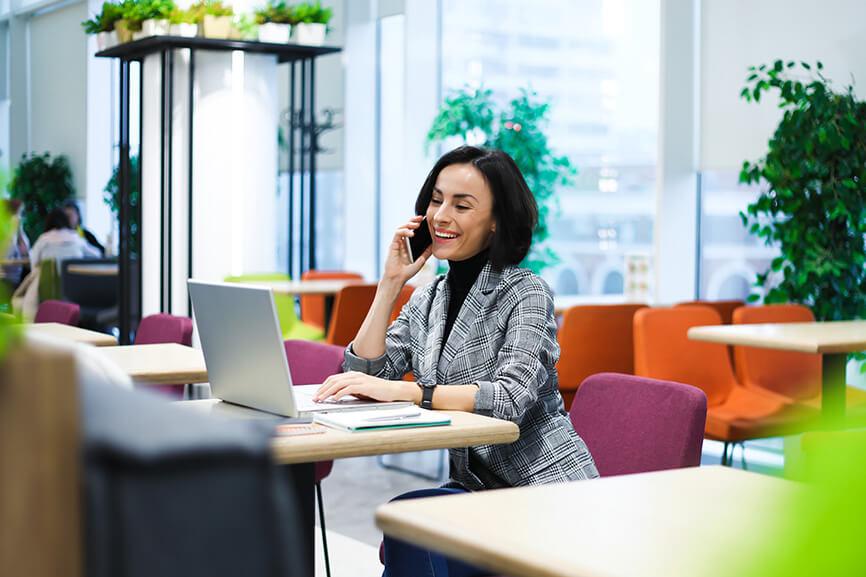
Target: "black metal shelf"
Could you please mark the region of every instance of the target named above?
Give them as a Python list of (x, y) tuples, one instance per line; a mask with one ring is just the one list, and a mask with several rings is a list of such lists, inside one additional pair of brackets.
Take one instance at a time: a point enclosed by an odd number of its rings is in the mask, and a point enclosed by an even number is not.
[(124, 60), (138, 60), (147, 55), (171, 49), (189, 49), (223, 51), (241, 50), (245, 52), (277, 55), (279, 63), (290, 62), (312, 58), (323, 55), (340, 52), (341, 48), (329, 46), (313, 46), (290, 43), (284, 44), (260, 42), (256, 41), (194, 37), (170, 36), (158, 35), (120, 44), (97, 53), (96, 57), (117, 58)]
[[(315, 115), (315, 59), (319, 56), (340, 52), (339, 47), (268, 43), (252, 41), (173, 36), (154, 36), (122, 44), (100, 52), (95, 56), (119, 59), (120, 129), (119, 185), (120, 191), (120, 344), (129, 344), (141, 316), (141, 229), (135, 237), (132, 233), (132, 216), (141, 225), (142, 196), (136, 209), (131, 206), (130, 113), (131, 64), (152, 55), (159, 55), (161, 94), (160, 119), (160, 156), (153, 160), (160, 165), (160, 311), (172, 313), (172, 199), (176, 193), (187, 192), (187, 278), (192, 278), (193, 246), (192, 235), (194, 202), (193, 177), (193, 139), (195, 56), (198, 51), (237, 51), (276, 55), (278, 63), (287, 63), (289, 67), (288, 163), (288, 229), (287, 268), (291, 277), (299, 277), (302, 272), (316, 267), (316, 157), (318, 132)], [(172, 191), (172, 159), (175, 50), (189, 48), (187, 100), (187, 176), (186, 191)], [(139, 66), (139, 102), (143, 102), (144, 80)], [(139, 106), (139, 135), (144, 122), (143, 106)], [(294, 214), (294, 200), (297, 193), (299, 206), (298, 215)], [(145, 162), (139, 149), (139, 166), (143, 168)], [(296, 190), (294, 175), (297, 170), (298, 186)], [(143, 192), (140, 179), (137, 190)]]

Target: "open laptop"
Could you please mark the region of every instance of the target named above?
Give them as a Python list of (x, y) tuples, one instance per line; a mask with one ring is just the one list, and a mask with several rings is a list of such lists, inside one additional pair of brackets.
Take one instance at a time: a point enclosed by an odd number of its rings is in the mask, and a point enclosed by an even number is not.
[(350, 397), (337, 401), (313, 402), (313, 396), (319, 384), (293, 386), (271, 288), (229, 283), (211, 283), (189, 280), (188, 284), (195, 320), (213, 395), (222, 401), (288, 417), (305, 419), (317, 412), (332, 412), (359, 409), (388, 408), (411, 405), (411, 401), (385, 402), (362, 400)]

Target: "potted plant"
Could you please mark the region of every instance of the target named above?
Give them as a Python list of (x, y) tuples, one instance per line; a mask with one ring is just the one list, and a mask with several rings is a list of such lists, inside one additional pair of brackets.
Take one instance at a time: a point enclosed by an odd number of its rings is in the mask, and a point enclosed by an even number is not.
[(140, 13), (135, 0), (124, 0), (121, 6), (121, 18), (115, 22), (115, 29), (118, 42), (123, 43), (133, 40), (133, 34), (141, 30), (141, 24)]
[(254, 41), (258, 39), (259, 27), (253, 14), (247, 13), (243, 13), (234, 15), (232, 23), (232, 38)]
[(141, 35), (145, 37), (163, 35), (169, 34), (170, 23), (169, 18), (171, 14), (176, 8), (173, 0), (138, 0), (137, 4), (138, 8), (138, 12), (137, 16), (141, 19)]
[(284, 0), (269, 0), (267, 5), (255, 11), (255, 19), (258, 26), (258, 40), (262, 42), (279, 43), (288, 43), (290, 37), (291, 23), (293, 16), (293, 12), (291, 8), (287, 6)]
[[(781, 254), (771, 262), (770, 270), (757, 276), (756, 286), (764, 289), (764, 303), (794, 302), (809, 306), (818, 321), (866, 319), (866, 152), (866, 102), (857, 98), (851, 84), (838, 91), (822, 73), (823, 65), (779, 61), (752, 69), (741, 95), (748, 102), (759, 102), (763, 93), (777, 92), (783, 116), (768, 144), (768, 153), (755, 162), (744, 162), (739, 178), (742, 183), (765, 185), (759, 196), (741, 215), (744, 225), (767, 244), (777, 246)], [(866, 357), (862, 352), (852, 356), (862, 362)], [(761, 300), (759, 294), (749, 296), (749, 301)], [(860, 364), (860, 374), (866, 370), (866, 365)]]
[(44, 229), (44, 222), (49, 212), (66, 200), (75, 196), (71, 171), (66, 157), (61, 155), (52, 158), (48, 152), (41, 155), (34, 154), (30, 156), (24, 155), (14, 171), (12, 179), (8, 187), (11, 198), (20, 200), (23, 204), (22, 222), (28, 237), (35, 241)]
[(201, 15), (201, 32), (205, 37), (226, 39), (231, 37), (232, 33), (232, 23), (233, 9), (229, 6), (224, 5), (221, 0), (202, 0), (196, 4), (191, 8)]
[[(129, 198), (130, 214), (130, 249), (131, 256), (136, 257), (138, 253), (138, 217), (139, 211), (138, 207), (140, 197), (139, 182), (141, 177), (140, 172), (139, 160), (137, 155), (130, 155), (130, 194)], [(115, 219), (119, 220), (121, 201), (119, 179), (119, 166), (115, 166), (111, 176), (103, 190), (104, 194), (103, 199), (105, 203), (110, 209)]]
[(327, 25), (332, 16), (332, 9), (322, 7), (320, 1), (316, 0), (315, 2), (304, 2), (292, 7), (292, 39), (299, 44), (310, 45), (323, 45), (327, 30)]
[[(755, 162), (744, 162), (739, 181), (749, 184), (763, 183), (765, 187), (757, 199), (741, 215), (744, 225), (767, 244), (778, 246), (781, 254), (771, 262), (770, 271), (758, 276), (756, 286), (766, 289), (765, 303), (794, 302), (809, 305), (818, 320), (840, 320), (866, 318), (866, 164), (866, 102), (857, 99), (852, 85), (838, 91), (822, 74), (823, 65), (778, 61), (752, 69), (741, 95), (748, 101), (759, 102), (762, 94), (776, 91), (783, 116), (770, 141), (767, 155)], [(779, 280), (771, 285), (770, 272)], [(799, 69), (806, 77), (795, 75)], [(749, 298), (758, 301), (758, 294)]]
[(169, 32), (172, 36), (195, 37), (198, 33), (198, 14), (192, 10), (184, 10), (175, 8), (169, 16), (169, 21), (170, 25)]
[(427, 136), (427, 144), (444, 143), (470, 144), (503, 150), (513, 158), (537, 201), (539, 213), (530, 253), (521, 264), (537, 273), (559, 261), (553, 250), (543, 244), (549, 235), (548, 217), (557, 207), (555, 196), (557, 187), (573, 185), (577, 171), (567, 157), (556, 155), (549, 145), (544, 129), (548, 121), (549, 104), (538, 100), (533, 92), (525, 89), (509, 102), (509, 107), (497, 110), (491, 90), (466, 88), (450, 94), (441, 107)]
[(86, 34), (91, 35), (96, 35), (98, 50), (104, 50), (117, 44), (117, 38), (115, 32), (115, 23), (123, 17), (123, 10), (120, 5), (110, 2), (104, 2), (101, 11), (91, 19), (82, 22), (82, 26)]

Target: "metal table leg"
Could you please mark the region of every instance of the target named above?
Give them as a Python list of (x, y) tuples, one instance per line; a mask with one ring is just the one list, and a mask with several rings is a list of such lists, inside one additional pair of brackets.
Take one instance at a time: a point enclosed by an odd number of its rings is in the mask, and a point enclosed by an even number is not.
[(839, 420), (845, 417), (846, 393), (846, 379), (847, 353), (839, 354), (824, 354), (822, 365), (822, 409), (824, 420)]

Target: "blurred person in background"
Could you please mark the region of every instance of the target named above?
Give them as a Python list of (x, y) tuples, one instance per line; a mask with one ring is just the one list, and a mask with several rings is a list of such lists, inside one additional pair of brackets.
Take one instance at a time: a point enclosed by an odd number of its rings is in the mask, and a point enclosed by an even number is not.
[(90, 244), (73, 228), (67, 215), (65, 209), (55, 208), (48, 215), (46, 219), (45, 230), (34, 243), (30, 251), (31, 265), (35, 267), (45, 259), (53, 259), (58, 262), (70, 258), (98, 258), (102, 256), (101, 246), (98, 248)]
[(70, 228), (75, 231), (80, 236), (90, 245), (99, 250), (100, 256), (104, 256), (105, 250), (103, 246), (97, 239), (93, 233), (83, 227), (80, 210), (75, 200), (69, 199), (63, 203), (62, 207), (68, 218), (70, 224)]

